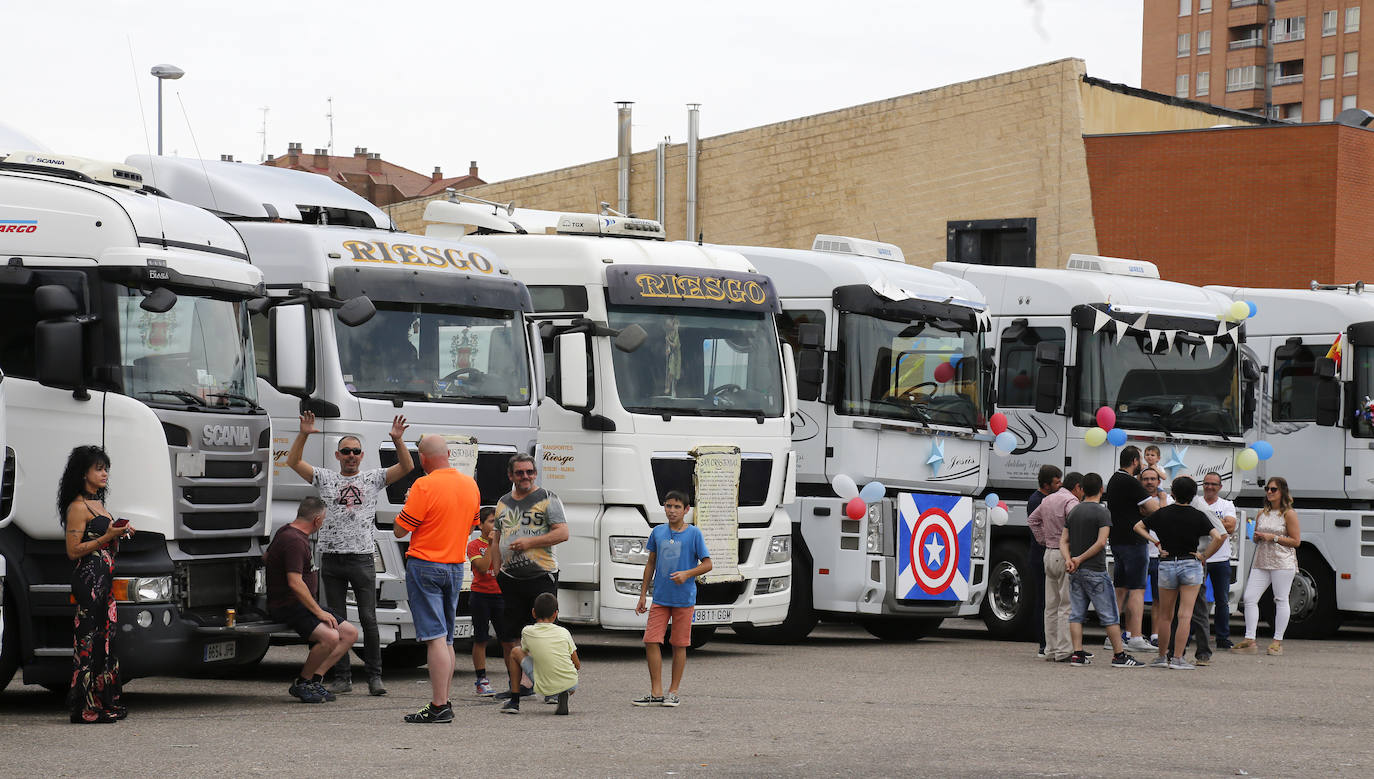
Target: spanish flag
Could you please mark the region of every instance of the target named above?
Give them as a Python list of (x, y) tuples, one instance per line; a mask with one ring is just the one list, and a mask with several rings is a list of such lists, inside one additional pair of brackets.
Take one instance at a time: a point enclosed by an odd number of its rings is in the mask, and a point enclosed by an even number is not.
[(1342, 354), (1341, 339), (1341, 335), (1339, 334), (1324, 357), (1334, 360), (1337, 371), (1340, 367)]

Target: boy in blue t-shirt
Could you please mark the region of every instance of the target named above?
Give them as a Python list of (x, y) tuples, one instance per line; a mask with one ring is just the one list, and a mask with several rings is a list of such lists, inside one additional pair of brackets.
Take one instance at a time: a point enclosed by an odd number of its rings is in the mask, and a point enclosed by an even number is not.
[[(631, 701), (636, 706), (677, 706), (680, 702), (678, 690), (685, 668), (686, 650), (691, 641), (691, 627), (696, 599), (696, 578), (712, 570), (712, 561), (701, 532), (695, 525), (686, 525), (685, 516), (690, 504), (686, 495), (674, 489), (666, 494), (663, 507), (668, 523), (653, 528), (646, 545), (649, 556), (644, 572), (641, 593), (636, 609), (636, 614), (649, 613), (644, 639), (651, 684), (650, 694)], [(670, 642), (673, 647), (671, 682), (666, 696), (662, 691), (662, 661), (660, 649), (670, 618), (672, 625)], [(651, 576), (654, 596), (652, 607), (646, 610), (646, 598), (650, 590)]]

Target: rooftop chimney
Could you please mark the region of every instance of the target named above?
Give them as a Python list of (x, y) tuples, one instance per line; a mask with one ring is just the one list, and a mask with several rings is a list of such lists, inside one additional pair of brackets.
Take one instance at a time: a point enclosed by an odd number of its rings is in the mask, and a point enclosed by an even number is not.
[(367, 157), (368, 155), (366, 147), (361, 147), (359, 146), (354, 148), (354, 157)]
[(314, 151), (313, 167), (320, 169), (329, 169), (328, 148), (316, 148)]
[(432, 175), (432, 181), (436, 182), (442, 180), (443, 176), (442, 171), (440, 166), (435, 166)]
[(370, 173), (380, 173), (382, 169), (380, 153), (366, 153), (366, 170)]
[(299, 164), (299, 158), (302, 152), (302, 146), (300, 142), (289, 142), (286, 157), (288, 167), (293, 167)]
[(468, 175), (474, 178), (479, 178), (477, 160), (471, 160)]

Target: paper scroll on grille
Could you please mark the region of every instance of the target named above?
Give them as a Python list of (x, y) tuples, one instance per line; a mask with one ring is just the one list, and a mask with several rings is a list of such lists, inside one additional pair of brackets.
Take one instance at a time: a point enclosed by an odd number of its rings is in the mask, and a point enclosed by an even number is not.
[(733, 582), (742, 580), (739, 570), (738, 549), (738, 500), (741, 466), (740, 449), (734, 446), (700, 446), (689, 452), (695, 459), (694, 477), (695, 503), (693, 514), (694, 522), (701, 531), (711, 556), (713, 570), (699, 579), (703, 583)]

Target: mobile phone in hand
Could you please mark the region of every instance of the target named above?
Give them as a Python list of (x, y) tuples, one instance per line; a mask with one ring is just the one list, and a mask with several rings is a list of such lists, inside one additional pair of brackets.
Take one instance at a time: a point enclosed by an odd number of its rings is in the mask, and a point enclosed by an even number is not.
[(123, 527), (129, 524), (129, 520), (126, 518), (119, 518), (114, 520), (113, 527)]

